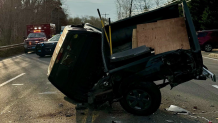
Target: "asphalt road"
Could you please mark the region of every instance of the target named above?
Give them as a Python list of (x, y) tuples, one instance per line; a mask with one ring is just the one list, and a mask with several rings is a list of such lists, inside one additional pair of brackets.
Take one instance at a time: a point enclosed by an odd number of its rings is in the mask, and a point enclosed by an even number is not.
[[(23, 123), (50, 123), (88, 123), (92, 122), (97, 123), (110, 123), (113, 121), (117, 123), (166, 123), (170, 122), (179, 123), (208, 123), (207, 119), (213, 121), (213, 123), (218, 123), (218, 84), (210, 81), (212, 80), (202, 81), (193, 80), (180, 85), (170, 90), (169, 86), (161, 89), (162, 95), (162, 104), (157, 112), (150, 116), (136, 116), (127, 113), (120, 107), (119, 103), (114, 103), (112, 109), (106, 104), (102, 106), (97, 110), (86, 109), (84, 110), (75, 110), (75, 103), (74, 103), (54, 87), (47, 79), (47, 68), (51, 57), (49, 56), (41, 58), (34, 54), (23, 54), (21, 55), (1, 60), (0, 63), (0, 123), (14, 122)], [(171, 105), (176, 105), (190, 111), (192, 115), (176, 115), (172, 112), (168, 112), (164, 109)], [(210, 71), (214, 73), (218, 76), (218, 60), (212, 59), (204, 58), (204, 64), (208, 67)], [(193, 110), (193, 106), (198, 109)], [(202, 53), (204, 55), (208, 55), (203, 53)]]
[(206, 56), (210, 54), (210, 53), (214, 53), (218, 54), (218, 49), (214, 49), (210, 52), (208, 52), (202, 51), (202, 55)]

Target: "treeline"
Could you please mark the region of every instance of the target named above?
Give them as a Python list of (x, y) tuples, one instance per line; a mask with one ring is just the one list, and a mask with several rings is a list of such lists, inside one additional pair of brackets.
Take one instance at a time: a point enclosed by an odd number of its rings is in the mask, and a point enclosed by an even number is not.
[[(195, 26), (196, 30), (196, 31), (203, 30), (207, 30), (218, 29), (218, 0), (186, 0), (189, 7), (193, 22)], [(171, 0), (174, 1), (178, 1), (182, 2), (184, 0)], [(182, 9), (181, 7), (180, 9)]]
[(116, 0), (117, 14), (117, 18), (118, 20), (129, 17), (145, 12), (150, 11), (150, 10), (161, 6), (168, 1), (170, 0)]
[(26, 36), (26, 25), (31, 24), (51, 23), (55, 23), (57, 32), (61, 31), (60, 30), (60, 26), (62, 25), (66, 25), (67, 23), (67, 16), (66, 12), (62, 7), (61, 9), (62, 4), (62, 1), (58, 0), (0, 0), (0, 45), (7, 45), (12, 44), (19, 43), (23, 42), (23, 36)]
[[(188, 4), (192, 17), (196, 30), (203, 30), (218, 29), (218, 0), (186, 0)], [(118, 20), (121, 19), (128, 17), (130, 17), (136, 14), (138, 14), (142, 12), (150, 11), (152, 9), (169, 4), (170, 4), (173, 2), (181, 2), (185, 0), (116, 0), (117, 10), (117, 16)], [(180, 6), (181, 13), (182, 15), (182, 9)]]
[(189, 5), (193, 20), (194, 24), (195, 24), (196, 30), (203, 30), (218, 29), (218, 0), (192, 0), (187, 4)]

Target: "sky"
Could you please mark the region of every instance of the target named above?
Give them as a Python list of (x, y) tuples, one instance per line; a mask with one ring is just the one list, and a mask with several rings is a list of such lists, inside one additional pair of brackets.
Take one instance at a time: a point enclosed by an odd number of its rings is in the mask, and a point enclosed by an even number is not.
[[(115, 0), (63, 0), (63, 7), (66, 8), (68, 13), (70, 17), (75, 17), (79, 16), (80, 17), (88, 15), (89, 16), (93, 16), (98, 17), (97, 9), (99, 9), (101, 13), (102, 14), (110, 14), (106, 17), (108, 18), (110, 17), (112, 21), (116, 21), (117, 19), (117, 17), (116, 10), (117, 12)], [(104, 15), (101, 16), (103, 16), (105, 17)]]

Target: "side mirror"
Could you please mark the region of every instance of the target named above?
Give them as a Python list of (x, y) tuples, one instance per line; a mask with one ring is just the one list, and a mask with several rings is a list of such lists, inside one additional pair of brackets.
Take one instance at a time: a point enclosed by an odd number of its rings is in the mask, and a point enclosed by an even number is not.
[(26, 38), (24, 35), (23, 37), (24, 41)]

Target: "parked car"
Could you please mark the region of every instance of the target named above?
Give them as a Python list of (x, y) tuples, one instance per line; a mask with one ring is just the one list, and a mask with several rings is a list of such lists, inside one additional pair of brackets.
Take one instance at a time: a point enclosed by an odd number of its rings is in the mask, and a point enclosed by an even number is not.
[(37, 44), (36, 47), (35, 51), (37, 55), (41, 56), (39, 57), (44, 57), (46, 55), (52, 55), (59, 39), (61, 35), (62, 34), (58, 34), (54, 36), (47, 41), (49, 42), (42, 42)]
[(66, 26), (61, 26), (61, 30), (60, 34), (62, 34), (65, 27)]
[(199, 43), (201, 47), (201, 49), (207, 52), (211, 52), (213, 50), (211, 49), (218, 48), (218, 30), (202, 30), (204, 31), (199, 31), (197, 32), (198, 36)]

